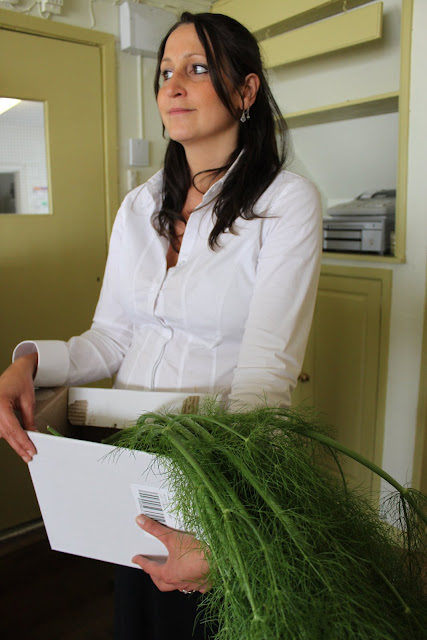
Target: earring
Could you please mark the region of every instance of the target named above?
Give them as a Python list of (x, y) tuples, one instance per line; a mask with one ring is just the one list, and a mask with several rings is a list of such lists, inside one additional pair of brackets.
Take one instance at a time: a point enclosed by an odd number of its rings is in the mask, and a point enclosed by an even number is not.
[(243, 109), (242, 116), (241, 114), (240, 120), (242, 123), (246, 122), (246, 120), (250, 119), (249, 108), (249, 106), (247, 109)]

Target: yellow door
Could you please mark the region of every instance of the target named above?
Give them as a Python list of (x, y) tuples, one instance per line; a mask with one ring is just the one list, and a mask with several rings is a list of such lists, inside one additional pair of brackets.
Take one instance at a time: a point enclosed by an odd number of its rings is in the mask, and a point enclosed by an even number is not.
[[(9, 364), (14, 345), (24, 338), (40, 338), (66, 339), (89, 327), (99, 292), (106, 256), (106, 208), (104, 159), (101, 53), (96, 46), (0, 28), (0, 95), (44, 103), (50, 208), (50, 214), (0, 214), (0, 296), (2, 311), (0, 315), (0, 366), (2, 370)], [(0, 441), (0, 530), (37, 518), (39, 513), (25, 464)]]
[[(376, 453), (380, 361), (382, 290), (380, 279), (321, 274), (313, 322), (301, 377), (292, 397), (294, 406), (301, 404), (315, 407), (335, 430), (334, 435), (341, 443), (375, 461)], [(343, 467), (352, 485), (366, 483), (366, 487), (372, 487), (372, 475), (360, 465), (343, 457)]]
[[(314, 387), (315, 406), (324, 414), (337, 431), (336, 436), (341, 443), (373, 460), (375, 453), (379, 359), (381, 299), (381, 281), (355, 278), (343, 278), (323, 275), (316, 306), (314, 368), (316, 372)], [(369, 485), (372, 479), (369, 473), (357, 463), (346, 460), (343, 467), (354, 485), (364, 481)]]

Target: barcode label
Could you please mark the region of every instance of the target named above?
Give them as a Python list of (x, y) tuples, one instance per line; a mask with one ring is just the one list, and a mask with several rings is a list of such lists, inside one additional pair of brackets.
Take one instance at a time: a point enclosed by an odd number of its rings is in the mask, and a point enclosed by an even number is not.
[(150, 518), (154, 519), (166, 525), (166, 520), (165, 516), (160, 500), (160, 496), (156, 493), (150, 491), (138, 489), (138, 502), (141, 513), (145, 514)]
[(173, 513), (169, 511), (170, 497), (167, 490), (145, 485), (141, 485), (131, 484), (131, 490), (134, 498), (136, 509), (136, 515), (143, 514), (167, 526), (178, 529), (181, 528), (180, 524)]

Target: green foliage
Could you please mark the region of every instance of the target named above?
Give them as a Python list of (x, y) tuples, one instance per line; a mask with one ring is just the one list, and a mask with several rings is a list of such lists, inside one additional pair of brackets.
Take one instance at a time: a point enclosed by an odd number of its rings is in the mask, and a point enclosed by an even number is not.
[[(348, 451), (328, 436), (315, 413), (303, 410), (263, 408), (241, 414), (225, 413), (213, 401), (199, 415), (142, 415), (136, 426), (122, 431), (116, 445), (155, 453), (166, 467), (175, 496), (175, 506), (187, 531), (193, 531), (209, 548), (208, 556), (214, 588), (204, 597), (200, 615), (219, 624), (216, 640), (422, 640), (427, 626), (427, 602), (421, 572), (426, 550), (426, 524), (427, 498), (415, 491), (402, 487), (380, 469), (354, 452)], [(384, 522), (366, 498), (347, 487), (345, 481), (327, 472), (320, 462), (326, 450), (339, 465), (338, 453), (351, 456), (394, 484), (398, 494), (381, 507), (396, 520), (396, 529)]]

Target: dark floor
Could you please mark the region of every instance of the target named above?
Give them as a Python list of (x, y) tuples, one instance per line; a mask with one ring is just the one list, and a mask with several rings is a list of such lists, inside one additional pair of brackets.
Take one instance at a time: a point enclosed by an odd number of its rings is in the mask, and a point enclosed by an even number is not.
[(101, 562), (52, 551), (43, 531), (26, 540), (1, 543), (0, 554), (0, 635), (3, 640), (19, 640), (25, 637), (37, 640), (112, 640), (113, 588), (113, 566)]

